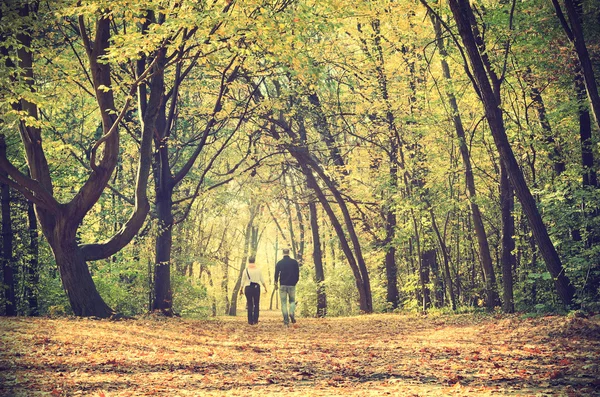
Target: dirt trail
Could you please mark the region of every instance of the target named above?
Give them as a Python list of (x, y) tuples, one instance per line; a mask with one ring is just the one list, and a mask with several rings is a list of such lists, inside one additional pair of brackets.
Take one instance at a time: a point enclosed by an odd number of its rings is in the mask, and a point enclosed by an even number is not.
[(296, 326), (284, 329), (279, 312), (261, 312), (261, 322), (256, 326), (248, 326), (242, 317), (204, 320), (149, 318), (114, 322), (84, 319), (39, 319), (21, 318), (0, 320), (0, 395), (5, 396), (250, 396), (254, 395), (317, 396), (355, 395), (368, 396), (600, 396), (600, 320), (556, 317), (526, 319), (518, 316), (500, 317), (465, 315), (432, 318), (402, 315), (375, 315), (347, 318), (321, 319), (299, 319)]

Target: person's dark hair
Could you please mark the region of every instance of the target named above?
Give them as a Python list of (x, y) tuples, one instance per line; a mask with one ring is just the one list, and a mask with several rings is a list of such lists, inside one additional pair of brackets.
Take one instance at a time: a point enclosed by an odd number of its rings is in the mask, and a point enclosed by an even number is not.
[(282, 250), (284, 256), (285, 255), (289, 255), (290, 251), (290, 250), (286, 248)]
[(249, 257), (248, 262), (251, 263), (255, 263), (255, 257)]

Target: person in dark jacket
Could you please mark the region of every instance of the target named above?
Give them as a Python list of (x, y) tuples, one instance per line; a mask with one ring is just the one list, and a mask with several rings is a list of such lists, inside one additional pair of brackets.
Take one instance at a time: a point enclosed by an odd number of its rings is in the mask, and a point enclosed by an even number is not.
[[(296, 300), (295, 302), (296, 285), (299, 279), (299, 263), (294, 259), (290, 258), (289, 253), (289, 249), (283, 249), (283, 258), (277, 262), (275, 270), (275, 287), (279, 282), (279, 290), (280, 294), (282, 315), (285, 326), (288, 326), (290, 321), (296, 324), (295, 313)], [(288, 309), (288, 299), (289, 301), (289, 312)]]

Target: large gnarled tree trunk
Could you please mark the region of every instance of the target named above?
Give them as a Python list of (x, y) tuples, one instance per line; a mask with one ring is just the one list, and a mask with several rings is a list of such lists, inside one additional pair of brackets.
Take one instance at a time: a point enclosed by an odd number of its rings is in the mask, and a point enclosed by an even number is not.
[[(97, 244), (79, 245), (76, 238), (78, 228), (86, 215), (98, 200), (108, 182), (118, 160), (119, 144), (118, 123), (125, 113), (128, 103), (116, 118), (113, 91), (103, 89), (111, 86), (110, 64), (99, 60), (104, 56), (109, 45), (110, 31), (110, 21), (108, 12), (97, 16), (95, 36), (93, 40), (89, 37), (83, 16), (79, 17), (80, 34), (89, 60), (90, 72), (98, 106), (101, 114), (103, 135), (93, 148), (90, 166), (92, 170), (88, 178), (72, 200), (63, 204), (55, 200), (50, 170), (43, 150), (41, 130), (24, 119), (20, 124), (20, 132), (31, 177), (23, 174), (7, 160), (0, 159), (0, 166), (9, 176), (2, 179), (21, 192), (34, 203), (39, 224), (53, 252), (61, 275), (63, 285), (75, 316), (110, 317), (114, 312), (103, 300), (97, 291), (87, 265), (87, 261), (105, 258), (117, 252), (129, 242), (141, 227), (149, 208), (145, 192), (150, 162), (151, 136), (146, 133), (142, 138), (136, 188), (136, 206), (131, 217), (119, 232), (109, 240)], [(33, 91), (34, 82), (33, 65), (33, 56), (30, 50), (31, 36), (25, 32), (16, 37), (22, 45), (18, 50), (19, 66), (23, 72), (22, 77)], [(17, 106), (29, 118), (38, 119), (37, 105), (22, 98)], [(20, 9), (21, 18), (30, 18), (28, 5)], [(100, 159), (97, 163), (96, 152), (102, 147)]]

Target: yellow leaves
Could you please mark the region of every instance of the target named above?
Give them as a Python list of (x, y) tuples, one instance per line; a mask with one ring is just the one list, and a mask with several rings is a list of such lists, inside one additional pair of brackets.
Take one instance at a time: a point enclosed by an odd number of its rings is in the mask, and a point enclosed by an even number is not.
[[(299, 318), (297, 329), (282, 329), (279, 311), (263, 311), (258, 327), (247, 326), (243, 316), (200, 321), (183, 319), (150, 319), (120, 322), (59, 319), (7, 319), (0, 323), (2, 341), (11, 348), (0, 350), (0, 363), (10, 359), (13, 364), (2, 375), (17, 374), (8, 392), (36, 391), (58, 396), (85, 395), (249, 395), (285, 394), (300, 396), (311, 394), (324, 395), (431, 395), (486, 396), (493, 391), (496, 396), (540, 393), (540, 387), (552, 387), (552, 393), (560, 393), (568, 387), (579, 396), (591, 391), (587, 383), (591, 376), (584, 368), (588, 355), (598, 354), (598, 346), (582, 343), (577, 338), (552, 336), (552, 347), (546, 345), (550, 333), (562, 325), (561, 317), (533, 322), (510, 317), (505, 319), (458, 316), (433, 318), (396, 315), (373, 315), (361, 317), (322, 319)], [(530, 358), (524, 360), (517, 352), (529, 349)], [(0, 385), (0, 392), (7, 393), (6, 385)]]
[(99, 85), (98, 88), (99, 91), (106, 92), (110, 92), (111, 90), (111, 88), (107, 86), (103, 85)]

